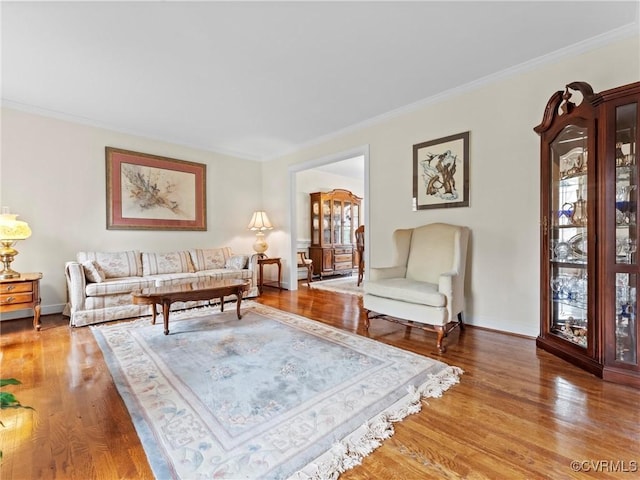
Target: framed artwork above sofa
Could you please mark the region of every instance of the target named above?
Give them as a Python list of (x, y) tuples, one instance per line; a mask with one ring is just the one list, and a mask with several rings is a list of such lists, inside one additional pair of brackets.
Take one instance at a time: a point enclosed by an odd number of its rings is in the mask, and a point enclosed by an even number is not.
[(206, 165), (198, 163), (125, 150), (110, 147), (106, 148), (107, 229), (164, 230), (207, 230), (206, 221)]

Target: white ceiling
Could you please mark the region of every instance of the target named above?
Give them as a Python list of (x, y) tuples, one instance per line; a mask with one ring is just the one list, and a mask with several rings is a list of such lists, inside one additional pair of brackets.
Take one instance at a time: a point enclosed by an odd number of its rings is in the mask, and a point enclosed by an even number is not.
[(575, 51), (638, 31), (638, 0), (619, 2), (484, 2), (165, 2), (2, 2), (2, 105), (50, 115), (193, 147), (258, 160), (269, 159), (344, 130), (456, 89), (466, 88), (495, 77), (497, 73), (515, 69), (570, 47)]
[(360, 155), (355, 157), (318, 166), (311, 170), (317, 170), (335, 175), (364, 181), (364, 175), (365, 169), (364, 160), (364, 156)]

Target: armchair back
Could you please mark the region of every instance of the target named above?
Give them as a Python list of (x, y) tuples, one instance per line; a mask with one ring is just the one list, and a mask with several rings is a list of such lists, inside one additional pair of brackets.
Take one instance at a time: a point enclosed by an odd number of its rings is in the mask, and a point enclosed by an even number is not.
[(429, 283), (438, 284), (440, 276), (447, 272), (454, 272), (464, 278), (465, 261), (462, 257), (462, 252), (466, 252), (466, 247), (468, 235), (468, 231), (458, 226), (441, 223), (435, 223), (415, 228), (412, 235), (408, 254), (406, 278)]

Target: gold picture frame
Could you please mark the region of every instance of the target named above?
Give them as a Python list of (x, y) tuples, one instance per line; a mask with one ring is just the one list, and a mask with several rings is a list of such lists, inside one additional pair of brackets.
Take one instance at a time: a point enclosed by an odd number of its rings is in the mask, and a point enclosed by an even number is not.
[(107, 230), (125, 229), (130, 230), (206, 230), (206, 165), (187, 161), (110, 147), (106, 147)]

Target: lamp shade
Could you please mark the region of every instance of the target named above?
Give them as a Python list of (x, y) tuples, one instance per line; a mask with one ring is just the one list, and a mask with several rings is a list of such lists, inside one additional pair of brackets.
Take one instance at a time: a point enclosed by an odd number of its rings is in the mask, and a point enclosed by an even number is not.
[(22, 240), (31, 236), (31, 230), (27, 223), (16, 219), (18, 215), (9, 213), (7, 208), (3, 208), (3, 212), (0, 216), (0, 240)]
[(249, 230), (256, 230), (260, 231), (274, 229), (265, 211), (255, 211), (252, 216), (251, 220), (248, 226)]

